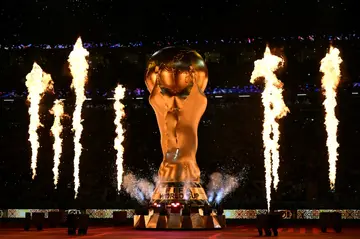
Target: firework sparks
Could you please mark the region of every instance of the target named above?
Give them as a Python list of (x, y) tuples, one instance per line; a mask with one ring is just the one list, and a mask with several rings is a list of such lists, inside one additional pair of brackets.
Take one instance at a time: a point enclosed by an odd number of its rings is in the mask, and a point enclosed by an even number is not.
[(79, 172), (80, 157), (82, 152), (82, 146), (80, 141), (83, 128), (81, 115), (82, 113), (82, 108), (83, 104), (86, 99), (85, 90), (85, 86), (87, 82), (88, 68), (89, 66), (87, 60), (89, 53), (84, 47), (83, 49), (81, 38), (78, 38), (75, 44), (72, 52), (70, 53), (68, 61), (70, 70), (73, 78), (71, 86), (74, 89), (76, 97), (76, 102), (75, 109), (73, 115), (73, 122), (72, 124), (75, 135), (74, 136), (74, 153), (75, 151), (74, 160), (74, 180), (75, 188), (74, 186), (75, 194), (75, 198), (77, 197), (78, 191), (80, 185)]
[(116, 136), (114, 142), (114, 148), (117, 152), (116, 160), (117, 170), (117, 179), (118, 191), (122, 190), (121, 189), (122, 180), (123, 176), (123, 157), (124, 149), (122, 144), (124, 140), (124, 131), (123, 127), (121, 123), (122, 118), (125, 116), (124, 106), (121, 102), (125, 95), (125, 89), (122, 85), (118, 85), (115, 90), (115, 92), (114, 99), (115, 97), (114, 108), (116, 117), (115, 118), (114, 123), (116, 127), (115, 132), (116, 132)]
[(269, 47), (266, 48), (263, 59), (255, 61), (255, 66), (250, 81), (254, 84), (259, 78), (264, 78), (265, 82), (265, 87), (262, 96), (262, 101), (264, 108), (263, 134), (264, 152), (265, 177), (266, 191), (266, 195), (268, 210), (270, 210), (272, 175), (274, 178), (273, 185), (276, 190), (279, 180), (278, 172), (279, 164), (279, 146), (278, 142), (280, 137), (279, 125), (277, 120), (285, 116), (289, 111), (283, 99), (282, 93), (283, 91), (283, 83), (278, 80), (274, 72), (285, 63), (282, 58), (271, 54)]
[(338, 120), (335, 114), (335, 108), (337, 104), (336, 98), (337, 92), (337, 88), (339, 84), (341, 75), (340, 66), (342, 60), (339, 55), (340, 51), (336, 48), (330, 47), (330, 50), (322, 60), (321, 63), (320, 71), (324, 74), (321, 83), (322, 81), (323, 94), (325, 95), (325, 99), (323, 103), (325, 110), (325, 124), (328, 137), (326, 143), (328, 149), (329, 173), (330, 187), (332, 190), (335, 188), (336, 172), (336, 165), (338, 154), (337, 150), (340, 144), (337, 141), (337, 134)]
[(64, 106), (62, 101), (60, 100), (56, 100), (52, 109), (50, 112), (54, 115), (54, 121), (53, 125), (51, 129), (51, 132), (54, 138), (53, 148), (54, 152), (54, 165), (53, 169), (54, 177), (54, 183), (56, 189), (58, 181), (59, 175), (59, 169), (60, 159), (62, 152), (62, 140), (61, 135), (63, 128), (62, 123), (61, 125), (61, 120), (64, 114)]
[(28, 100), (30, 103), (29, 112), (30, 118), (29, 131), (28, 129), (29, 137), (29, 141), (31, 145), (31, 150), (32, 152), (31, 159), (32, 179), (34, 179), (36, 175), (36, 171), (38, 150), (40, 146), (39, 141), (39, 137), (37, 131), (40, 126), (42, 126), (40, 121), (39, 110), (39, 105), (45, 91), (53, 89), (53, 82), (50, 75), (44, 72), (38, 64), (34, 62), (32, 70), (26, 77), (26, 86), (28, 90)]

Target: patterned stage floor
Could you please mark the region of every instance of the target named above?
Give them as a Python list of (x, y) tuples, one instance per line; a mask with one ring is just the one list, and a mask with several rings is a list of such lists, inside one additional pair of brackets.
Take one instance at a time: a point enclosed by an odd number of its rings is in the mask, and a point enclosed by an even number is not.
[[(89, 228), (88, 234), (85, 238), (91, 238), (116, 239), (120, 238), (124, 239), (128, 239), (132, 238), (137, 239), (165, 239), (206, 238), (210, 239), (253, 238), (258, 237), (256, 228), (251, 226), (232, 226), (223, 230), (209, 231), (143, 231), (135, 230), (130, 227), (123, 227), (115, 228), (113, 227)], [(360, 228), (344, 228), (343, 232), (338, 234), (331, 230), (327, 233), (321, 233), (319, 229), (315, 227), (292, 227), (290, 228), (283, 228), (279, 229), (279, 237), (284, 239), (307, 238), (311, 238), (315, 239), (322, 238), (332, 238), (351, 239), (360, 238)], [(37, 238), (42, 239), (79, 238), (78, 236), (68, 237), (66, 228), (58, 228), (54, 229), (45, 229), (39, 232), (34, 230), (26, 232), (19, 229), (0, 229), (0, 238), (17, 239), (24, 239)]]

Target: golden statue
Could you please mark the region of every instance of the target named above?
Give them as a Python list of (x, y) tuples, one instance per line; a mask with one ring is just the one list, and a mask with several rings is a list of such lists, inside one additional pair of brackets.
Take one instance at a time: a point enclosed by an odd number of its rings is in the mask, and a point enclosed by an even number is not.
[(204, 93), (208, 80), (208, 73), (206, 65), (202, 57), (195, 51), (187, 48), (173, 47), (167, 47), (155, 53), (148, 61), (145, 79), (146, 85), (150, 93), (149, 101), (155, 112), (161, 136), (161, 146), (163, 154), (163, 159), (158, 173), (160, 184), (155, 191), (153, 197), (153, 201), (161, 199), (185, 199), (185, 192), (183, 188), (185, 184), (191, 184), (189, 191), (190, 197), (196, 200), (207, 200), (206, 194), (200, 184), (200, 171), (196, 161), (196, 154), (198, 145), (197, 133), (199, 122), (207, 106), (207, 99)]

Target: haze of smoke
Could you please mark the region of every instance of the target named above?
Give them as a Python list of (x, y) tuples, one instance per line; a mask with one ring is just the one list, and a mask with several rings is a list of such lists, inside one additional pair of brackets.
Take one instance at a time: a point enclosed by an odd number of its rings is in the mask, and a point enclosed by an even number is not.
[(151, 199), (152, 195), (154, 191), (154, 184), (144, 179), (140, 179), (139, 181), (138, 179), (138, 186), (139, 190), (143, 193), (146, 199)]
[(123, 186), (128, 194), (133, 198), (135, 198), (139, 203), (143, 203), (144, 201), (144, 196), (137, 186), (137, 181), (136, 177), (132, 174), (128, 174), (124, 176), (123, 181)]
[(160, 180), (159, 179), (158, 174), (154, 174), (153, 179), (153, 180), (155, 183), (155, 187), (156, 187), (160, 184)]
[(184, 184), (183, 193), (184, 193), (183, 197), (185, 200), (189, 200), (191, 195), (190, 196), (191, 192), (190, 190), (191, 186), (190, 182), (185, 182)]
[(238, 178), (228, 175), (226, 175), (224, 179), (224, 181), (223, 188), (218, 192), (216, 197), (215, 199), (216, 203), (220, 203), (227, 195), (231, 193), (239, 186), (238, 179)]
[(209, 202), (212, 202), (214, 200), (215, 194), (216, 192), (220, 191), (222, 184), (222, 177), (221, 173), (217, 172), (214, 173), (210, 175), (210, 181), (207, 187), (208, 194), (208, 198)]
[(125, 174), (123, 181), (123, 186), (125, 190), (131, 197), (135, 199), (140, 203), (142, 204), (151, 199), (154, 189), (155, 186), (154, 183), (147, 181), (149, 180), (143, 179), (138, 179), (134, 174), (130, 173), (126, 175)]
[(214, 172), (210, 177), (210, 181), (208, 185), (208, 199), (210, 203), (214, 201), (219, 204), (225, 197), (236, 189), (239, 185), (239, 179), (236, 177), (229, 175), (223, 175), (218, 172)]

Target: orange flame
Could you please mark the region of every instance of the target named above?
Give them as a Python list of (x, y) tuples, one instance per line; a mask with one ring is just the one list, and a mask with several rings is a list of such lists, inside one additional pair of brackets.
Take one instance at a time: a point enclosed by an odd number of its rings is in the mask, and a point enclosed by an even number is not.
[(51, 111), (50, 111), (54, 116), (54, 122), (51, 131), (54, 138), (53, 148), (54, 152), (54, 164), (53, 168), (54, 178), (54, 183), (56, 189), (58, 181), (59, 175), (59, 170), (60, 160), (62, 152), (62, 140), (61, 135), (63, 128), (62, 124), (61, 123), (61, 119), (64, 115), (64, 106), (62, 101), (60, 100), (55, 100), (54, 105)]
[(342, 60), (339, 55), (340, 51), (336, 48), (330, 47), (330, 50), (322, 60), (320, 70), (324, 75), (322, 79), (322, 87), (324, 91), (325, 99), (323, 103), (325, 110), (325, 124), (328, 137), (326, 142), (328, 150), (329, 162), (329, 173), (330, 187), (332, 190), (335, 188), (336, 172), (336, 165), (338, 154), (337, 150), (340, 144), (337, 141), (337, 131), (338, 121), (335, 114), (335, 108), (337, 104), (336, 98), (337, 92), (337, 88), (339, 84), (341, 75), (340, 66)]
[(34, 62), (32, 70), (26, 77), (26, 86), (28, 90), (28, 99), (30, 103), (29, 112), (30, 118), (29, 131), (28, 129), (29, 136), (29, 140), (31, 147), (32, 152), (31, 159), (32, 179), (34, 179), (36, 175), (37, 160), (38, 150), (40, 146), (39, 141), (39, 137), (37, 131), (40, 126), (42, 126), (39, 115), (39, 105), (45, 91), (53, 89), (53, 82), (50, 75), (44, 72), (38, 64)]
[(122, 180), (123, 176), (123, 158), (124, 148), (122, 144), (124, 140), (124, 131), (123, 127), (121, 123), (122, 118), (125, 116), (124, 106), (121, 102), (125, 95), (125, 89), (122, 85), (118, 85), (115, 90), (115, 94), (114, 99), (115, 97), (114, 108), (116, 117), (115, 118), (114, 123), (116, 127), (115, 132), (116, 132), (116, 136), (114, 142), (114, 148), (117, 152), (117, 157), (116, 161), (117, 169), (117, 177), (118, 191), (122, 190), (121, 189)]
[(279, 182), (278, 170), (280, 162), (279, 159), (279, 146), (278, 142), (280, 137), (279, 125), (276, 120), (285, 116), (289, 111), (288, 107), (285, 104), (282, 93), (283, 91), (283, 83), (278, 80), (274, 72), (284, 63), (283, 59), (277, 56), (271, 54), (269, 47), (266, 47), (263, 59), (255, 61), (254, 66), (250, 82), (253, 84), (259, 79), (263, 77), (265, 78), (265, 87), (262, 96), (262, 101), (264, 108), (263, 134), (265, 175), (266, 195), (268, 210), (270, 210), (271, 194), (271, 186), (272, 180), (271, 173), (274, 178), (273, 184), (276, 190)]
[(80, 188), (79, 170), (80, 158), (82, 151), (82, 146), (80, 142), (82, 131), (83, 130), (81, 114), (82, 112), (82, 105), (86, 99), (85, 90), (85, 86), (87, 82), (88, 72), (89, 64), (88, 66), (87, 57), (89, 56), (89, 52), (82, 46), (82, 41), (79, 37), (75, 44), (72, 52), (70, 53), (68, 61), (70, 70), (73, 77), (73, 80), (71, 86), (74, 90), (76, 95), (76, 104), (75, 109), (73, 115), (73, 122), (72, 126), (75, 133), (74, 138), (74, 149), (75, 153), (74, 158), (74, 180), (75, 188), (74, 186), (75, 194), (75, 198), (77, 197), (79, 186)]

